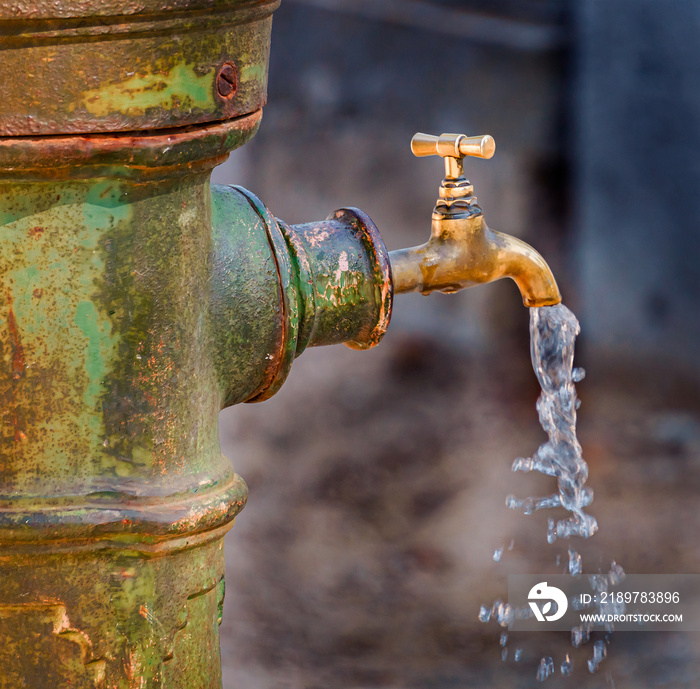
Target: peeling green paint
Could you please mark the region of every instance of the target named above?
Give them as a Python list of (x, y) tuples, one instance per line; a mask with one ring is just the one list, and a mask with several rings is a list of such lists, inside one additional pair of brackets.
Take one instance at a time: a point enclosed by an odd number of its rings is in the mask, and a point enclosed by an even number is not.
[(110, 326), (109, 321), (102, 321), (94, 303), (90, 301), (82, 301), (77, 306), (75, 317), (75, 323), (83, 332), (87, 340), (85, 363), (85, 369), (88, 375), (88, 382), (85, 388), (84, 398), (85, 406), (89, 409), (95, 409), (103, 392), (104, 377), (108, 370), (107, 363), (116, 343), (109, 335)]
[(199, 73), (191, 64), (176, 64), (165, 74), (159, 72), (141, 75), (135, 75), (121, 82), (102, 85), (98, 88), (83, 92), (80, 104), (91, 114), (101, 118), (117, 111), (129, 117), (143, 116), (149, 108), (161, 108), (165, 110), (173, 108), (188, 110), (210, 109), (215, 106), (211, 69), (204, 73)]
[[(210, 188), (210, 168), (255, 133), (265, 97), (271, 13), (278, 0), (164, 0), (145, 14), (141, 0), (96, 0), (78, 3), (42, 1), (0, 6), (0, 45), (6, 77), (0, 109), (0, 529), (0, 687), (71, 687), (77, 689), (221, 689), (218, 630), (223, 610), (223, 537), (246, 502), (247, 489), (219, 448), (218, 415), (224, 405), (268, 398), (282, 385), (294, 357), (307, 346), (343, 342), (374, 345), (386, 326), (387, 256), (358, 212), (339, 213), (327, 222), (291, 227), (277, 221), (256, 197), (242, 189)], [(217, 70), (231, 61), (239, 71), (238, 89), (226, 99), (216, 89)]]
[(267, 65), (263, 63), (248, 63), (241, 69), (241, 81), (245, 82), (254, 81), (252, 82), (263, 81), (267, 79)]

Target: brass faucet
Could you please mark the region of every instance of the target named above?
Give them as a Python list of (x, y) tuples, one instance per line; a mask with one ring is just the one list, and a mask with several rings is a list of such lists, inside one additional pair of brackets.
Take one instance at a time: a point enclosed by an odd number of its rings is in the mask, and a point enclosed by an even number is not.
[(444, 158), (446, 171), (432, 216), (432, 230), (430, 239), (423, 245), (389, 252), (395, 293), (418, 291), (425, 295), (433, 291), (454, 292), (460, 289), (510, 276), (515, 281), (521, 293), (525, 305), (530, 307), (549, 306), (561, 302), (561, 296), (551, 270), (540, 254), (526, 243), (514, 237), (488, 228), (470, 182), (464, 177), (463, 160), (466, 155), (488, 159), (495, 153), (495, 141), (490, 135), (470, 137), (461, 134), (443, 134), (439, 136), (416, 133), (411, 142), (412, 152), (418, 157), (438, 155)]

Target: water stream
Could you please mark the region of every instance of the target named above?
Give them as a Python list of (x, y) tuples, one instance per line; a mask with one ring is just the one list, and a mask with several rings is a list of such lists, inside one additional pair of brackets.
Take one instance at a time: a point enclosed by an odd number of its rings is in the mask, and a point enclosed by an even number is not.
[[(597, 520), (584, 510), (592, 503), (593, 491), (586, 485), (588, 470), (576, 432), (578, 402), (575, 384), (583, 379), (585, 372), (573, 365), (575, 340), (580, 331), (579, 323), (573, 313), (563, 303), (555, 306), (530, 309), (531, 358), (536, 375), (542, 389), (537, 405), (539, 420), (548, 437), (531, 457), (515, 459), (513, 471), (535, 471), (556, 478), (558, 491), (550, 495), (520, 499), (510, 494), (505, 501), (509, 508), (522, 510), (525, 515), (541, 509), (562, 508), (567, 512), (561, 519), (549, 518), (546, 538), (551, 545), (558, 539), (568, 539), (574, 536), (589, 538), (598, 530)], [(489, 608), (482, 606), (479, 616), (480, 621), (496, 620), (504, 628), (517, 615), (530, 616), (530, 610), (514, 609), (509, 603), (498, 600)], [(574, 548), (568, 547), (568, 573), (578, 577), (583, 571), (582, 557)], [(552, 657), (542, 657), (535, 676), (542, 682), (556, 672)], [(596, 641), (593, 650), (593, 656), (588, 662), (588, 668), (593, 673), (605, 657), (605, 641)], [(613, 578), (625, 575), (620, 566), (613, 563), (610, 574), (596, 576), (596, 589), (603, 590)], [(590, 629), (572, 628), (572, 646), (577, 647), (588, 640)], [(562, 675), (569, 675), (572, 671), (572, 661), (567, 653), (559, 668)], [(500, 561), (503, 551), (501, 547), (494, 555), (494, 561)], [(514, 659), (519, 661), (522, 651), (516, 648)], [(508, 656), (501, 636), (501, 644), (504, 648), (503, 658)]]
[[(566, 306), (560, 304), (555, 306), (530, 309), (531, 356), (534, 370), (543, 391), (536, 405), (540, 422), (549, 439), (539, 447), (532, 457), (515, 459), (513, 471), (536, 471), (555, 477), (558, 483), (558, 492), (544, 497), (529, 497), (521, 501), (510, 495), (506, 500), (508, 507), (515, 509), (521, 508), (527, 515), (539, 509), (562, 507), (569, 513), (566, 518), (555, 521), (552, 517), (548, 521), (547, 541), (552, 544), (558, 538), (567, 539), (574, 535), (588, 538), (596, 532), (598, 527), (595, 518), (583, 511), (593, 500), (593, 491), (585, 485), (589, 471), (576, 434), (577, 410), (579, 405), (574, 384), (583, 379), (586, 372), (573, 366), (575, 338), (581, 330), (576, 317)], [(574, 575), (582, 572), (581, 556), (569, 548), (569, 572)]]

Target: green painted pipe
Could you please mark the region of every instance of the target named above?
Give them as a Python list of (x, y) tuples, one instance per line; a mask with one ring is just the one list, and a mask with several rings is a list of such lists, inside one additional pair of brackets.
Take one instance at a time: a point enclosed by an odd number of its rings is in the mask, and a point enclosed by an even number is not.
[(255, 133), (265, 93), (270, 16), (277, 3), (252, 0), (157, 0), (147, 12), (139, 0), (14, 0), (0, 6), (0, 70), (15, 77), (5, 82), (0, 109), (0, 578), (0, 686), (95, 688), (220, 688), (219, 631), (224, 591), (223, 537), (247, 499), (247, 489), (219, 448), (218, 415), (223, 406), (268, 399), (282, 385), (294, 358), (310, 346), (340, 343), (363, 349), (379, 342), (388, 324), (392, 300), (388, 255), (371, 221), (360, 211), (344, 208), (323, 222), (291, 226), (275, 219), (253, 194), (236, 187), (210, 187), (210, 170)]
[[(269, 398), (284, 381), (294, 357), (308, 346), (346, 342), (361, 348), (375, 344), (386, 330), (391, 304), (388, 256), (371, 221), (358, 211), (342, 210), (325, 222), (290, 227), (276, 220), (252, 193), (235, 187), (210, 187), (208, 170), (180, 174), (192, 164), (203, 165), (200, 142), (180, 151), (181, 167), (152, 168), (147, 179), (135, 177), (137, 167), (117, 164), (93, 178), (85, 161), (70, 167), (72, 180), (7, 169), (0, 183), (0, 261), (3, 267), (0, 293), (2, 418), (0, 488), (0, 675), (12, 686), (49, 686), (45, 678), (55, 676), (71, 686), (93, 686), (99, 677), (105, 686), (159, 686), (218, 686), (218, 620), (223, 592), (222, 538), (246, 500), (246, 487), (219, 450), (218, 413), (226, 405)], [(163, 146), (162, 136), (154, 135), (121, 151), (133, 159), (148, 147)], [(41, 644), (30, 643), (27, 628), (40, 630)]]

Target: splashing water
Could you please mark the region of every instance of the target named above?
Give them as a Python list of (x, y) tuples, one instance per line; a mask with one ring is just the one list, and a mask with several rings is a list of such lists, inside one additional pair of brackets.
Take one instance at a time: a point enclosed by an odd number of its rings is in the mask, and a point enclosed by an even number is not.
[[(562, 507), (570, 513), (569, 517), (556, 521), (550, 518), (547, 536), (548, 543), (552, 543), (558, 538), (568, 538), (574, 535), (588, 538), (597, 531), (597, 523), (594, 517), (585, 513), (583, 509), (592, 503), (593, 491), (585, 485), (589, 473), (576, 434), (577, 410), (579, 405), (574, 384), (584, 378), (583, 369), (573, 367), (574, 344), (581, 327), (574, 315), (564, 304), (554, 306), (530, 309), (531, 355), (534, 370), (543, 391), (537, 403), (538, 419), (549, 438), (530, 458), (517, 458), (513, 465), (513, 471), (536, 471), (558, 478), (558, 493), (550, 496), (520, 500), (511, 495), (507, 497), (506, 504), (512, 509), (521, 508), (526, 515), (543, 508)], [(581, 574), (581, 556), (569, 549), (569, 570), (571, 574)]]
[[(521, 509), (526, 516), (542, 509), (563, 508), (569, 513), (563, 519), (548, 519), (547, 540), (551, 545), (558, 539), (568, 539), (573, 536), (588, 538), (598, 530), (597, 520), (584, 511), (593, 501), (593, 491), (586, 485), (588, 470), (576, 432), (578, 402), (575, 385), (585, 377), (584, 370), (573, 366), (575, 340), (580, 331), (579, 323), (573, 313), (562, 304), (554, 306), (530, 309), (531, 358), (542, 392), (537, 404), (539, 420), (548, 438), (530, 458), (517, 458), (513, 465), (513, 471), (535, 471), (557, 478), (558, 492), (548, 496), (519, 499), (510, 494), (505, 500), (510, 509)], [(481, 607), (479, 618), (483, 623), (494, 619), (505, 628), (513, 619), (529, 617), (529, 610), (516, 608), (498, 599), (491, 608)], [(618, 583), (625, 575), (623, 569), (613, 561), (610, 574), (591, 577), (592, 588), (597, 591), (607, 590), (608, 585)], [(582, 556), (569, 546), (567, 568), (570, 575), (578, 578), (583, 572)], [(605, 642), (597, 641), (593, 648), (593, 656), (588, 662), (588, 669), (594, 673), (607, 654)], [(543, 657), (539, 662), (536, 678), (543, 682), (556, 671), (552, 657)], [(581, 626), (572, 629), (572, 646), (577, 648), (590, 639), (590, 628)], [(570, 675), (574, 664), (568, 654), (560, 666), (561, 675)], [(494, 554), (494, 561), (500, 561), (503, 551), (502, 546)], [(519, 662), (523, 651), (517, 648), (514, 659)]]

